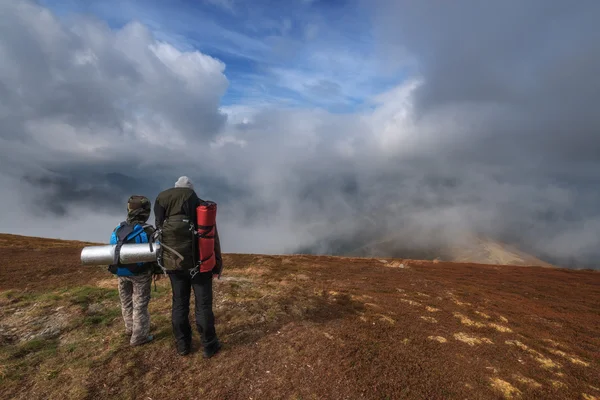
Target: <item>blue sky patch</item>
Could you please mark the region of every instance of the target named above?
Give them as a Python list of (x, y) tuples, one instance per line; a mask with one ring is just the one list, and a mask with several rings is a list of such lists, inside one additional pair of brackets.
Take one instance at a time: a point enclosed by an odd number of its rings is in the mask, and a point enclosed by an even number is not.
[(400, 83), (407, 75), (401, 71), (389, 71), (375, 52), (375, 46), (368, 14), (357, 2), (349, 0), (298, 0), (285, 2), (270, 0), (247, 2), (232, 0), (144, 0), (106, 0), (102, 1), (45, 0), (41, 2), (62, 18), (68, 18), (74, 13), (97, 17), (115, 30), (131, 21), (136, 20), (148, 26), (158, 40), (166, 41), (183, 51), (198, 50), (225, 63), (229, 87), (222, 100), (223, 106), (240, 105), (269, 104), (273, 106), (323, 108), (335, 113), (354, 112), (367, 99)]

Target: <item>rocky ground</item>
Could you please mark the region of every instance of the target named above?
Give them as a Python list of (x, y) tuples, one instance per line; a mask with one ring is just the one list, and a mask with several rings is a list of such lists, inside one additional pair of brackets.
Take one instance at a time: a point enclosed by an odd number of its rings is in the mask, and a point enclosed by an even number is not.
[[(170, 289), (165, 279), (159, 280), (150, 305), (154, 342), (130, 349), (122, 324), (115, 279), (102, 267), (82, 267), (78, 259), (83, 243), (0, 235), (0, 398), (13, 399), (130, 399), (405, 399), (497, 399), (504, 398), (541, 399), (600, 399), (600, 272), (548, 268), (430, 262), (410, 260), (296, 256), (226, 255), (223, 278), (215, 283), (215, 315), (224, 350), (211, 360), (204, 360), (199, 350), (182, 359), (174, 350), (170, 324)], [(198, 336), (193, 340), (197, 351)]]

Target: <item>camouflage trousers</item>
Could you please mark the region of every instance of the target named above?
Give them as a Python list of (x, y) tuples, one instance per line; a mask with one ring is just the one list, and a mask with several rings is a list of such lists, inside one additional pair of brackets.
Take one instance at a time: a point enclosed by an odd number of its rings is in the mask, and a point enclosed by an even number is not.
[(118, 287), (120, 297), (122, 314), (124, 321), (127, 333), (131, 335), (130, 344), (135, 345), (146, 341), (150, 330), (150, 317), (148, 309), (148, 305), (151, 297), (151, 290), (152, 274), (143, 274), (135, 276), (122, 276), (117, 278), (119, 282)]

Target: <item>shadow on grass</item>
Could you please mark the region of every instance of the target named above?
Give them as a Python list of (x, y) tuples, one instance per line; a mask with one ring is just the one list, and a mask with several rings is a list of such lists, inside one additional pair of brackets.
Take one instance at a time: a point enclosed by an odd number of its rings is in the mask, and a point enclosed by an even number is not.
[(255, 342), (265, 336), (275, 332), (286, 324), (297, 322), (310, 322), (316, 324), (322, 324), (333, 320), (340, 319), (364, 311), (364, 305), (351, 299), (348, 294), (339, 294), (332, 296), (327, 293), (310, 293), (304, 289), (294, 288), (289, 292), (279, 295), (265, 296), (252, 302), (244, 302), (242, 306), (238, 304), (227, 308), (217, 314), (217, 328), (226, 343), (230, 346), (237, 346)]
[(13, 351), (9, 355), (9, 359), (16, 359), (23, 358), (28, 355), (33, 354), (40, 354), (43, 356), (50, 356), (56, 353), (58, 345), (58, 339), (54, 338), (50, 339), (36, 338), (31, 340), (14, 347)]
[(173, 337), (172, 330), (170, 312), (168, 316), (159, 314), (160, 315), (151, 315), (151, 323), (152, 325), (151, 329), (151, 333), (154, 337), (154, 341), (158, 341), (166, 339), (172, 339)]

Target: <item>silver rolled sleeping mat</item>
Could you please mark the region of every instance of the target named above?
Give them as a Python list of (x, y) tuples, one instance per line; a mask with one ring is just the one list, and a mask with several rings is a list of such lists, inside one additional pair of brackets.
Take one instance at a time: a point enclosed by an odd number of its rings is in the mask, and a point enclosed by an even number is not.
[[(137, 244), (122, 244), (120, 251), (120, 262), (123, 264), (128, 264), (140, 262), (153, 262), (157, 260), (157, 253), (160, 249), (160, 243), (152, 243), (152, 250), (147, 242)], [(106, 245), (102, 246), (88, 246), (83, 248), (81, 254), (81, 261), (82, 265), (109, 265), (113, 263), (115, 249), (116, 245)]]

